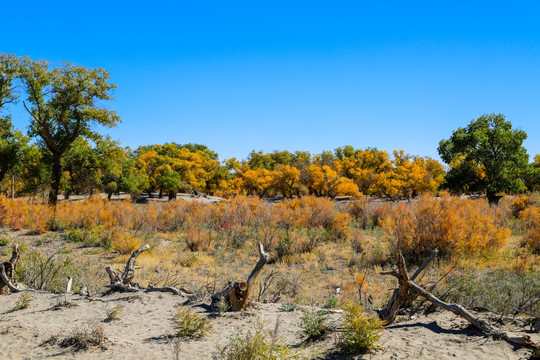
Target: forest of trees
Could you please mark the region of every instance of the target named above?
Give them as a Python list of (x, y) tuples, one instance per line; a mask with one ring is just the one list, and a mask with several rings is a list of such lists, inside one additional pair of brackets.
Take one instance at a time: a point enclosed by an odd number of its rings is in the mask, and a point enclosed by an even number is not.
[[(246, 160), (228, 159), (220, 161), (218, 154), (203, 145), (167, 143), (142, 146), (134, 150), (124, 147), (109, 137), (95, 131), (96, 125), (111, 127), (120, 122), (119, 115), (103, 106), (112, 99), (111, 92), (116, 86), (110, 82), (108, 72), (101, 69), (89, 69), (66, 63), (57, 66), (42, 60), (38, 61), (0, 53), (0, 188), (4, 193), (20, 195), (48, 195), (49, 204), (56, 204), (60, 192), (68, 197), (72, 194), (106, 193), (110, 199), (113, 194), (128, 193), (135, 197), (144, 193), (155, 193), (175, 200), (177, 192), (200, 192), (224, 196), (239, 194), (266, 196), (282, 195), (286, 197), (307, 194), (332, 197), (341, 196), (372, 195), (393, 199), (414, 197), (423, 192), (435, 193), (443, 187), (456, 194), (467, 193), (486, 194), (490, 202), (496, 202), (502, 193), (514, 193), (540, 189), (540, 155), (536, 155), (532, 164), (522, 143), (528, 137), (523, 130), (515, 130), (502, 114), (488, 114), (455, 131), (449, 139), (441, 141), (438, 151), (446, 166), (429, 157), (412, 156), (399, 149), (392, 153), (374, 148), (358, 149), (349, 145), (317, 154), (301, 151), (251, 152)], [(9, 111), (16, 102), (22, 104), (28, 115), (27, 135), (13, 127)]]

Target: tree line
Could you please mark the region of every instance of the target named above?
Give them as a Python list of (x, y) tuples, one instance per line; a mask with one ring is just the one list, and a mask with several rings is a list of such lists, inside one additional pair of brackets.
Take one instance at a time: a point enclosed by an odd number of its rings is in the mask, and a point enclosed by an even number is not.
[[(65, 63), (56, 66), (44, 60), (37, 60), (0, 53), (0, 187), (6, 191), (11, 184), (16, 195), (48, 194), (49, 204), (56, 205), (60, 191), (65, 195), (104, 192), (110, 197), (121, 192), (137, 196), (145, 192), (174, 199), (178, 192), (201, 192), (219, 195), (242, 194), (264, 196), (282, 195), (288, 197), (306, 194), (333, 197), (342, 195), (355, 196), (360, 194), (396, 198), (410, 198), (424, 192), (434, 192), (444, 188), (456, 193), (485, 193), (491, 202), (496, 202), (501, 194), (540, 189), (540, 155), (536, 156), (532, 164), (522, 143), (528, 137), (523, 130), (517, 130), (500, 114), (486, 114), (453, 132), (451, 137), (440, 142), (439, 153), (446, 166), (429, 157), (413, 156), (396, 149), (392, 154), (375, 148), (357, 149), (349, 145), (317, 154), (301, 151), (251, 152), (246, 160), (230, 159), (220, 161), (218, 154), (204, 145), (167, 143), (143, 146), (132, 150), (95, 131), (96, 125), (112, 127), (120, 122), (119, 115), (103, 106), (112, 99), (113, 84), (107, 71), (102, 69), (90, 69)], [(14, 102), (21, 102), (28, 115), (29, 127), (26, 135), (13, 127), (8, 108)]]

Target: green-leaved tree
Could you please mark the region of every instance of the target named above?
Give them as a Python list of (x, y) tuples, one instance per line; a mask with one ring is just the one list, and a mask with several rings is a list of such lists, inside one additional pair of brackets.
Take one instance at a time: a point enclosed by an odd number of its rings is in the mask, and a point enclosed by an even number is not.
[(478, 192), (485, 193), (490, 203), (497, 203), (500, 198), (500, 193), (507, 192), (516, 192), (525, 190), (524, 177), (529, 169), (528, 154), (522, 144), (527, 137), (525, 131), (512, 128), (512, 124), (501, 114), (485, 114), (470, 123), (467, 127), (457, 129), (449, 139), (441, 141), (437, 149), (443, 161), (451, 166), (447, 174), (445, 187), (455, 193), (468, 192)]
[(53, 67), (49, 62), (23, 59), (20, 69), (20, 75), (24, 89), (27, 95), (27, 100), (24, 105), (31, 118), (29, 134), (40, 138), (45, 146), (52, 153), (51, 188), (49, 194), (49, 204), (56, 205), (63, 171), (62, 166), (62, 158), (73, 142), (80, 137), (93, 138), (97, 137), (94, 127), (98, 125), (113, 127), (120, 121), (119, 116), (114, 112), (103, 107), (103, 100), (112, 100), (111, 92), (116, 86), (109, 82), (110, 74), (102, 69), (89, 69), (64, 62), (60, 67)]

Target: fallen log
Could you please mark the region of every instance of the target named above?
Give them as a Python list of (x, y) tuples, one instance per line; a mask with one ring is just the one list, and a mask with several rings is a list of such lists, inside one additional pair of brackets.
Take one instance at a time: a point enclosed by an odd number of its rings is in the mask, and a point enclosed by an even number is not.
[[(533, 357), (540, 357), (540, 346), (532, 341), (528, 335), (522, 336), (511, 336), (488, 323), (487, 321), (476, 317), (459, 304), (449, 304), (439, 299), (428, 291), (414, 282), (413, 279), (408, 277), (404, 259), (400, 251), (398, 254), (398, 269), (394, 269), (390, 271), (381, 272), (381, 274), (395, 276), (399, 282), (399, 287), (397, 290), (398, 296), (391, 298), (384, 310), (379, 312), (379, 316), (389, 315), (385, 320), (386, 326), (394, 321), (400, 306), (403, 302), (409, 290), (426, 299), (436, 306), (452, 312), (455, 314), (464, 318), (471, 324), (487, 335), (492, 336), (496, 339), (501, 339), (515, 345), (525, 346), (533, 350)], [(392, 309), (387, 313), (383, 312), (387, 309)], [(421, 272), (416, 270), (415, 275)], [(422, 270), (426, 266), (421, 266)]]
[(258, 243), (259, 259), (257, 263), (246, 281), (229, 282), (229, 284), (221, 291), (211, 296), (213, 305), (224, 299), (228, 302), (230, 310), (239, 311), (244, 309), (247, 303), (252, 287), (253, 283), (268, 260), (268, 254), (264, 252), (263, 244)]

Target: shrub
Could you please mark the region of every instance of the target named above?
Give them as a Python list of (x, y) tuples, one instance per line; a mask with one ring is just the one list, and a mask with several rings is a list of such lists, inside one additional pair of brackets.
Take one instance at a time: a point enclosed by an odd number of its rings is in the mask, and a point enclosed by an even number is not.
[(200, 338), (204, 336), (213, 330), (209, 322), (208, 318), (198, 314), (193, 313), (188, 309), (180, 306), (176, 308), (176, 313), (173, 319), (173, 324), (175, 331), (176, 336), (187, 338)]
[(116, 320), (120, 320), (121, 318), (122, 311), (122, 307), (119, 305), (107, 310), (106, 315), (106, 319), (103, 321), (108, 322), (110, 322)]
[(124, 255), (131, 254), (136, 250), (141, 247), (142, 241), (138, 238), (131, 235), (125, 235), (113, 240), (111, 244), (112, 249), (113, 249)]
[(344, 307), (344, 318), (343, 331), (339, 343), (340, 348), (345, 352), (353, 354), (359, 354), (378, 349), (376, 344), (380, 337), (382, 332), (382, 321), (375, 316), (371, 316), (365, 313), (360, 304), (351, 302)]
[(328, 329), (325, 323), (327, 316), (328, 312), (324, 310), (311, 308), (303, 311), (303, 315), (300, 319), (299, 327), (301, 328), (301, 333), (307, 337), (307, 341), (315, 341), (321, 339), (326, 333)]
[[(65, 288), (68, 276), (72, 276), (76, 281), (89, 274), (88, 263), (78, 264), (74, 264), (69, 256), (54, 253), (46, 255), (34, 250), (26, 254), (21, 250), (22, 255), (17, 264), (16, 272), (14, 276), (17, 281), (21, 282), (34, 289), (56, 292), (63, 291)], [(74, 282), (73, 286), (74, 288), (78, 285)]]
[(447, 277), (445, 287), (439, 290), (439, 295), (448, 294), (447, 300), (453, 302), (459, 303), (466, 307), (482, 307), (507, 315), (520, 311), (525, 311), (538, 314), (540, 309), (536, 307), (540, 300), (540, 272), (532, 268), (520, 265), (517, 269), (511, 269), (481, 272), (470, 270)]
[(76, 351), (87, 350), (92, 347), (99, 347), (105, 350), (108, 338), (105, 334), (103, 325), (94, 324), (92, 325), (88, 325), (81, 329), (77, 329), (71, 334), (65, 337), (60, 343), (60, 347), (73, 347)]
[(299, 359), (303, 358), (299, 353), (294, 351), (290, 346), (286, 345), (284, 339), (278, 336), (279, 328), (279, 318), (273, 331), (264, 329), (265, 322), (260, 321), (256, 322), (254, 334), (250, 330), (244, 337), (237, 331), (232, 334), (229, 338), (228, 344), (221, 348), (218, 348), (218, 353), (213, 356), (213, 360), (269, 360), (292, 359)]
[(528, 247), (535, 253), (540, 254), (540, 208), (534, 206), (530, 206), (520, 212), (519, 216), (522, 223), (523, 229), (523, 238), (524, 244)]
[(14, 311), (24, 309), (26, 309), (30, 306), (32, 298), (31, 297), (30, 293), (26, 292), (22, 292), (20, 296), (16, 303), (14, 310)]
[(9, 238), (5, 237), (1, 238), (0, 239), (0, 246), (5, 246), (9, 244), (10, 240)]
[(440, 198), (435, 198), (425, 195), (418, 200), (409, 204), (401, 203), (389, 213), (383, 224), (383, 229), (395, 248), (400, 249), (408, 262), (417, 263), (434, 249), (438, 247), (440, 256), (444, 257), (456, 253), (471, 253), (486, 250), (493, 250), (501, 248), (510, 234), (510, 230), (498, 225), (495, 215), (487, 202), (482, 199), (478, 200), (462, 199), (445, 195)]

